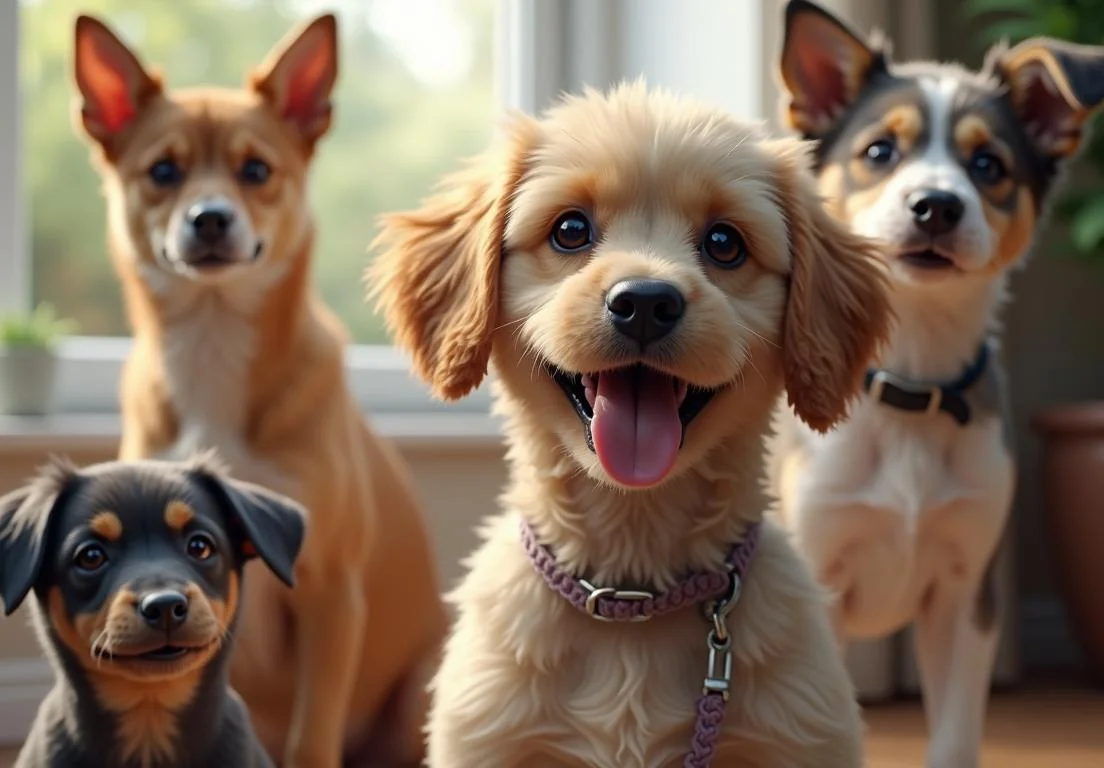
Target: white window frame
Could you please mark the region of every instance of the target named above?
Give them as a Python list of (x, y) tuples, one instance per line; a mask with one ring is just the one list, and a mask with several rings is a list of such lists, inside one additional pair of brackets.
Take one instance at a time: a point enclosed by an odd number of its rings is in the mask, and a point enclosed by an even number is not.
[[(748, 119), (771, 118), (771, 47), (769, 43), (779, 10), (775, 0), (503, 0), (500, 4), (497, 60), (499, 104), (532, 113), (540, 111), (562, 93), (588, 85), (601, 88), (622, 79), (644, 74), (650, 82), (706, 98)], [(21, 104), (18, 99), (19, 3), (14, 1), (0, 3), (0, 107), (15, 104), (15, 109), (0, 108), (0, 310), (26, 310), (31, 300), (31, 252), (20, 164)], [(489, 402), (486, 385), (461, 402), (446, 405), (437, 401), (408, 373), (408, 358), (390, 345), (354, 345), (347, 352), (349, 380), (361, 406), (373, 414), (405, 415), (450, 413), (487, 414)], [(60, 414), (117, 414), (119, 371), (131, 345), (128, 337), (80, 337), (67, 338), (60, 344), (57, 409)], [(723, 52), (725, 68), (709, 57), (708, 51)]]

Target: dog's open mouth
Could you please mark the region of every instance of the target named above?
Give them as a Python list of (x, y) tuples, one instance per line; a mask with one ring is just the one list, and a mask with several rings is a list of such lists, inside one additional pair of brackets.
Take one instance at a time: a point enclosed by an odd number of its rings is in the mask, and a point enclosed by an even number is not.
[(901, 255), (901, 260), (913, 267), (920, 269), (925, 269), (936, 270), (950, 268), (955, 266), (955, 262), (951, 259), (931, 249), (908, 252)]
[(222, 254), (215, 252), (208, 252), (198, 258), (188, 262), (189, 266), (199, 270), (212, 269), (216, 269), (234, 264), (234, 260)]
[(162, 254), (163, 258), (178, 268), (185, 267), (200, 272), (215, 272), (230, 267), (257, 261), (262, 255), (265, 242), (258, 240), (248, 256), (240, 255), (232, 250), (221, 248), (216, 248), (198, 253), (188, 253), (175, 262), (168, 256), (168, 252), (163, 249)]
[(201, 649), (179, 646), (167, 645), (157, 649), (141, 654), (139, 658), (150, 661), (174, 661), (182, 658), (190, 653), (198, 652)]
[(176, 645), (169, 643), (153, 649), (134, 653), (118, 652), (105, 654), (104, 657), (117, 662), (147, 664), (170, 664), (195, 655), (200, 654), (211, 648), (214, 643), (191, 645)]
[(668, 474), (676, 461), (686, 428), (716, 394), (717, 390), (701, 388), (643, 365), (638, 364), (590, 374), (571, 373), (549, 366), (547, 371), (564, 392), (583, 424), (587, 443), (611, 478), (624, 486), (645, 487), (659, 482)]

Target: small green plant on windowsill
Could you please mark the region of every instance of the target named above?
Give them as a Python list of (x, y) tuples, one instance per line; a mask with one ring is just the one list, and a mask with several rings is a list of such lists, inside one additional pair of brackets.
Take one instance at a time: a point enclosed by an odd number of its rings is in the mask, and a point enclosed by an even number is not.
[[(960, 7), (966, 21), (976, 25), (978, 41), (987, 46), (1004, 40), (1013, 45), (1032, 36), (1048, 36), (1076, 43), (1091, 45), (1104, 45), (1104, 0), (967, 0)], [(1070, 166), (1077, 171), (1065, 182), (1052, 208), (1055, 219), (1066, 226), (1057, 234), (1065, 240), (1060, 250), (1070, 256), (1104, 266), (1104, 113), (1099, 113), (1086, 125), (1085, 144)]]
[(74, 332), (76, 325), (72, 320), (59, 317), (51, 305), (42, 302), (30, 313), (10, 313), (0, 317), (0, 415), (46, 415), (51, 411), (55, 392), (57, 363), (56, 346), (59, 339)]

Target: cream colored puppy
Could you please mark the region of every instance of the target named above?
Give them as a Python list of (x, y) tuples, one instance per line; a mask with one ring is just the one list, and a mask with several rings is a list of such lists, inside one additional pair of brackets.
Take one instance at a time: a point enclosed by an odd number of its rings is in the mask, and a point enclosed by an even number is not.
[(850, 768), (861, 765), (861, 720), (828, 624), (825, 597), (778, 529), (763, 527), (762, 436), (783, 385), (802, 420), (824, 430), (841, 418), (888, 320), (883, 282), (869, 244), (826, 217), (814, 192), (801, 142), (769, 139), (720, 112), (636, 85), (567, 99), (539, 120), (513, 115), (500, 142), (413, 212), (388, 216), (371, 276), (375, 296), (398, 343), (412, 352), (417, 370), (443, 399), (463, 397), (495, 366), (497, 411), (505, 416), (511, 476), (501, 512), (488, 521), (467, 578), (451, 596), (460, 613), (436, 681), (429, 727), (429, 764), (444, 767), (709, 765)]

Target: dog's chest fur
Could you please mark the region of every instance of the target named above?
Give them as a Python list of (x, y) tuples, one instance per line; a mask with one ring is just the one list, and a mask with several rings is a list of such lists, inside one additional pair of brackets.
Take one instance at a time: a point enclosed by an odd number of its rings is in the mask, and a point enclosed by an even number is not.
[[(507, 513), (490, 522), (488, 542), (473, 556), (471, 573), (452, 598), (462, 607), (457, 629), (436, 682), (436, 713), (447, 712), (447, 720), (431, 721), (431, 754), (435, 730), (449, 742), (448, 730), (458, 728), (469, 735), (470, 754), (452, 756), (460, 765), (504, 764), (502, 754), (531, 765), (561, 764), (615, 767), (667, 768), (681, 765), (692, 744), (696, 707), (707, 671), (707, 624), (698, 605), (644, 623), (600, 623), (585, 616), (549, 590), (526, 557), (517, 536), (517, 518)], [(834, 729), (847, 730), (857, 712), (850, 698), (835, 700), (834, 692), (849, 692), (845, 679), (832, 680), (824, 657), (836, 652), (829, 644), (807, 643), (808, 636), (828, 638), (826, 618), (809, 575), (774, 528), (765, 532), (740, 602), (728, 621), (733, 637), (733, 681), (715, 765), (807, 764), (784, 759), (798, 753), (805, 740), (818, 740)], [(795, 688), (808, 692), (808, 706), (795, 707), (789, 697)], [(850, 756), (828, 752), (828, 764), (852, 764)], [(793, 713), (785, 723), (776, 716), (781, 708)]]
[[(1003, 483), (1000, 466), (1008, 457), (1008, 424), (997, 351), (993, 352), (986, 372), (964, 395), (971, 408), (971, 422), (961, 427), (946, 414), (925, 415), (900, 411), (862, 396), (848, 420), (822, 439), (803, 428), (805, 442), (816, 449), (818, 459), (833, 465), (824, 475), (814, 472), (822, 490), (841, 500), (894, 509), (917, 521), (926, 511), (960, 500), (986, 496)], [(996, 306), (1003, 300), (1003, 283), (954, 288), (921, 296), (896, 295), (893, 306), (899, 322), (878, 366), (914, 381), (953, 382), (976, 355), (980, 344), (989, 335)]]
[[(856, 403), (848, 420), (826, 435), (815, 435), (788, 414), (781, 414), (778, 438), (780, 475), (775, 478), (783, 499), (783, 512), (820, 577), (836, 588), (850, 590), (843, 617), (850, 631), (860, 635), (879, 634), (899, 628), (913, 616), (926, 592), (935, 584), (976, 583), (998, 542), (1010, 511), (1014, 475), (1005, 398), (995, 354), (985, 375), (965, 394), (972, 411), (972, 422), (962, 427), (944, 413), (929, 415), (903, 412), (863, 397)], [(930, 297), (924, 303), (898, 299), (899, 326), (879, 366), (917, 380), (950, 381), (957, 377), (985, 334), (999, 292), (992, 286), (975, 297), (951, 296), (944, 307)]]
[(160, 352), (165, 385), (179, 424), (177, 436), (172, 446), (164, 452), (163, 458), (182, 459), (197, 450), (213, 447), (225, 452), (228, 459), (244, 453), (250, 369), (257, 353), (258, 335), (253, 319), (265, 295), (265, 283), (247, 282), (218, 288), (196, 286), (151, 269), (142, 275), (162, 303), (166, 318)]

